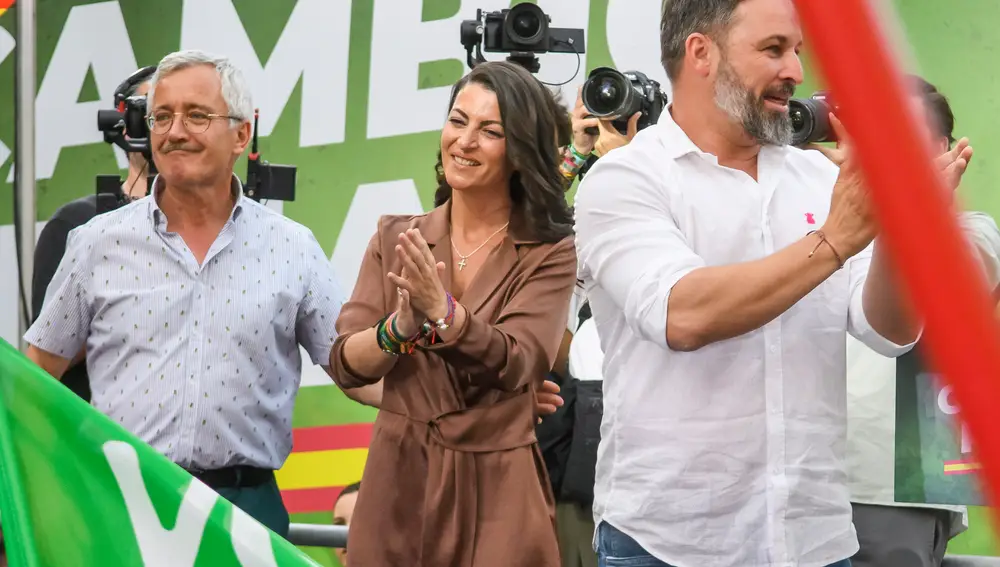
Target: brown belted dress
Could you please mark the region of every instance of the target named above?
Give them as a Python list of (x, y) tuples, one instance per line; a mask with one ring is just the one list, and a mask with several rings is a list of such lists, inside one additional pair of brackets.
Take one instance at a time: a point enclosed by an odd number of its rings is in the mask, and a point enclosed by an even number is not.
[[(553, 245), (530, 239), (520, 219), (512, 218), (507, 237), (490, 255), (459, 300), (470, 314), (459, 336), (448, 343), (435, 345), (401, 357), (384, 379), (382, 406), (375, 423), (369, 453), (348, 538), (350, 567), (558, 567), (560, 560), (554, 521), (554, 499), (535, 435), (535, 388), (551, 370), (564, 329), (575, 279), (576, 260), (571, 236)], [(444, 287), (450, 289), (451, 255), (448, 203), (422, 216), (383, 217), (367, 251), (350, 301), (344, 305), (337, 323), (338, 336), (332, 358), (334, 379), (343, 388), (357, 387), (376, 381), (356, 376), (342, 362), (343, 345), (348, 336), (371, 327), (396, 307), (397, 291), (385, 274), (402, 270), (394, 248), (400, 232), (418, 227), (438, 260), (446, 263)]]

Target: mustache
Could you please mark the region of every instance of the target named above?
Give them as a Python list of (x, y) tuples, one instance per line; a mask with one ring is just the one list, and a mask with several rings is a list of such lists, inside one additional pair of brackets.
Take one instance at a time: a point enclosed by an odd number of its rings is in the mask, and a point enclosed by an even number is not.
[(179, 150), (184, 151), (197, 151), (198, 148), (192, 145), (183, 143), (173, 144), (168, 143), (163, 146), (161, 150), (164, 154)]
[(787, 80), (789, 81), (784, 81), (779, 85), (775, 87), (769, 87), (762, 96), (762, 98), (771, 96), (772, 97), (785, 97), (789, 98), (793, 97), (796, 89), (796, 85), (793, 81)]

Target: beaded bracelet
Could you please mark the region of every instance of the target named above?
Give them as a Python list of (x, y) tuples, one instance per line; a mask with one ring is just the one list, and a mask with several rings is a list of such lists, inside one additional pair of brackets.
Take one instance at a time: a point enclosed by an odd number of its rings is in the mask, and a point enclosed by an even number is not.
[(396, 325), (396, 313), (393, 313), (380, 320), (376, 326), (377, 343), (382, 351), (388, 354), (396, 355), (401, 354), (411, 354), (414, 350), (416, 341), (420, 339), (422, 333), (418, 331), (413, 337), (407, 338), (403, 338)]
[(446, 292), (446, 300), (448, 305), (448, 309), (445, 317), (434, 322), (430, 321), (426, 321), (423, 325), (423, 336), (430, 336), (430, 341), (433, 345), (438, 330), (444, 330), (448, 328), (453, 324), (457, 307), (457, 303), (454, 298), (450, 293)]
[(574, 145), (571, 142), (568, 148), (574, 158), (574, 161), (581, 166), (589, 159), (590, 155), (584, 155), (578, 152)]

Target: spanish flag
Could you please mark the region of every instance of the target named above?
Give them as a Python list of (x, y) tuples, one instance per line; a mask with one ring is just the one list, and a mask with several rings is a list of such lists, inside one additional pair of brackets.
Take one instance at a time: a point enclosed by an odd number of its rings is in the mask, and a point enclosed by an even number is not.
[(0, 0), (0, 17), (13, 5), (15, 0)]
[(293, 446), (291, 454), (276, 476), (283, 499), (293, 522), (329, 524), (332, 519), (333, 506), (342, 488), (361, 480), (368, 452), (376, 410), (362, 405), (346, 397), (338, 387), (328, 382), (324, 385), (303, 387), (299, 390), (293, 420)]
[(944, 461), (943, 466), (945, 475), (970, 474), (974, 474), (981, 470), (981, 466), (978, 462), (970, 460), (956, 460), (952, 461)]

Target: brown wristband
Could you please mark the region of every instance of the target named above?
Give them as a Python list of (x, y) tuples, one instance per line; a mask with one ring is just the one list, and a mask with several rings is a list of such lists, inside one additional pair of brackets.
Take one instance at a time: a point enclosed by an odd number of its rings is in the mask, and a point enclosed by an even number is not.
[(837, 250), (827, 238), (825, 234), (822, 230), (808, 232), (808, 235), (816, 234), (820, 239), (820, 243), (819, 241), (810, 253), (808, 257), (811, 258), (815, 255), (816, 251), (825, 243), (830, 248), (838, 263), (839, 269), (844, 268), (844, 260)]

